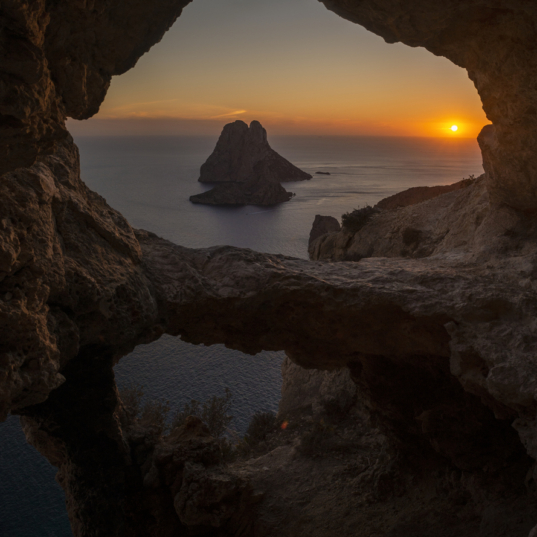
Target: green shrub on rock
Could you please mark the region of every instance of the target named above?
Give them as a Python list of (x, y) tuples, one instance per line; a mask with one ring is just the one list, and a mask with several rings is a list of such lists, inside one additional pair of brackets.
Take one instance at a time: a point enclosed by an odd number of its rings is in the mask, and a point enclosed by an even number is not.
[(274, 431), (276, 427), (276, 415), (272, 412), (258, 412), (253, 415), (245, 435), (244, 440), (250, 447), (256, 446), (256, 445), (265, 440), (268, 434)]
[(368, 205), (362, 208), (353, 210), (352, 212), (348, 212), (342, 215), (342, 227), (350, 232), (355, 233), (359, 231), (370, 221), (372, 217), (380, 212), (380, 210), (374, 207)]
[(182, 410), (176, 412), (172, 419), (171, 428), (174, 429), (181, 426), (188, 416), (195, 416), (201, 419), (207, 427), (214, 438), (222, 438), (233, 418), (229, 413), (231, 408), (233, 396), (230, 389), (225, 387), (225, 395), (220, 397), (214, 396), (203, 403), (196, 400), (192, 400), (184, 406)]

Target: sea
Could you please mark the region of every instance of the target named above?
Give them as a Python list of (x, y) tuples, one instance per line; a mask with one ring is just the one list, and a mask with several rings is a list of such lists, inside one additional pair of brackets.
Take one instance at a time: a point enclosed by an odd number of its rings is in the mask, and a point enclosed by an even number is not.
[[(451, 184), (469, 176), (483, 173), (481, 157), (476, 140), (409, 138), (330, 136), (273, 136), (269, 140), (273, 148), (297, 166), (313, 175), (310, 181), (283, 184), (286, 189), (297, 194), (289, 202), (273, 207), (215, 207), (191, 204), (188, 197), (211, 188), (197, 182), (200, 167), (215, 147), (217, 136), (76, 137), (80, 151), (83, 180), (125, 216), (134, 227), (149, 230), (175, 243), (194, 248), (229, 245), (306, 259), (308, 237), (315, 215), (330, 215), (340, 219), (342, 214), (377, 202), (383, 198), (410, 187)], [(252, 415), (258, 411), (276, 411), (280, 397), (282, 352), (263, 352), (253, 357), (220, 346), (195, 346), (164, 335), (156, 342), (138, 347), (114, 368), (119, 389), (134, 384), (143, 386), (145, 398), (169, 400), (174, 411), (193, 399), (203, 401), (214, 395), (222, 395), (227, 386), (233, 393), (233, 428), (242, 435)], [(54, 479), (56, 471), (33, 447), (27, 444), (17, 416), (10, 416), (0, 427), (0, 537), (68, 537), (72, 535), (65, 510), (63, 492)], [(317, 176), (318, 171), (331, 173)]]

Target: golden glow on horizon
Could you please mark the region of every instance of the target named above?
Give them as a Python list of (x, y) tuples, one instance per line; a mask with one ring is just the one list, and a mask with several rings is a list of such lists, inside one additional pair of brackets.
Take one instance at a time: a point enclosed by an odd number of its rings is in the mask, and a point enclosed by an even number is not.
[(224, 125), (239, 119), (249, 124), (252, 120), (259, 120), (271, 135), (318, 135), (372, 136), (421, 137), (431, 138), (476, 139), (485, 122), (474, 121), (459, 124), (456, 132), (452, 131), (452, 123), (437, 121), (417, 121), (413, 123), (401, 120), (382, 121), (336, 120), (332, 118), (291, 117), (281, 114), (245, 111), (243, 114), (229, 113), (217, 116), (206, 114), (198, 116), (167, 116), (163, 114), (158, 116), (142, 113), (125, 116), (116, 115), (103, 117), (100, 113), (97, 118), (87, 121), (69, 120), (69, 130), (75, 135), (129, 134), (146, 135), (158, 134), (175, 135), (202, 134), (219, 135)]
[(320, 4), (304, 0), (266, 2), (262, 0), (248, 0), (249, 10), (238, 1), (235, 7), (219, 0), (197, 0), (186, 8), (184, 13), (160, 43), (140, 59), (136, 68), (119, 77), (114, 77), (106, 99), (94, 120), (80, 122), (70, 121), (70, 125), (82, 135), (84, 131), (131, 134), (133, 126), (141, 130), (147, 125), (148, 133), (219, 133), (225, 124), (240, 119), (248, 123), (258, 119), (271, 134), (398, 136), (475, 138), (487, 121), (476, 91), (463, 69), (422, 49), (387, 44), (380, 38), (328, 11)]
[(270, 134), (356, 135), (449, 138), (476, 138), (480, 131), (487, 121), (482, 113), (468, 119), (444, 120), (417, 116), (409, 118), (395, 109), (390, 110), (392, 117), (385, 117), (382, 110), (365, 110), (358, 106), (352, 111), (333, 108), (331, 113), (327, 113), (328, 103), (323, 110), (320, 106), (305, 110), (298, 114), (292, 112), (293, 103), (280, 103), (281, 109), (242, 109), (206, 104), (183, 105), (170, 100), (164, 102), (136, 103), (119, 107), (104, 107), (94, 121), (96, 129), (101, 124), (103, 130), (108, 130), (107, 125), (120, 130), (131, 131), (129, 125), (137, 124), (140, 129), (145, 122), (149, 133), (157, 133), (159, 129), (167, 133), (173, 133), (174, 129), (183, 132), (190, 129), (194, 132), (219, 133), (225, 124), (239, 119), (249, 123), (253, 120), (259, 120)]

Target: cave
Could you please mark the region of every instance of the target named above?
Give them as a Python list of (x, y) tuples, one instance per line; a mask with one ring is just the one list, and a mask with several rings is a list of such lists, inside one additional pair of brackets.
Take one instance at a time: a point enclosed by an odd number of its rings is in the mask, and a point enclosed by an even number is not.
[[(524, 0), (449, 0), (434, 4), (426, 0), (320, 0), (329, 9), (391, 42), (423, 47), (467, 70), (490, 121), (478, 137), (486, 173), (464, 188), (373, 219), (352, 238), (343, 230), (323, 239), (307, 261), (226, 246), (188, 249), (136, 228), (81, 181), (78, 150), (65, 126), (66, 118), (85, 119), (96, 114), (113, 77), (129, 71), (172, 25), (190, 0), (60, 2), (8, 0), (1, 5), (0, 161), (2, 212), (0, 224), (0, 309), (3, 321), (0, 360), (0, 416), (20, 415), (27, 439), (58, 469), (58, 480), (65, 491), (74, 536), (238, 536), (307, 535), (522, 537), (536, 535), (535, 464), (537, 453), (534, 350), (536, 341), (537, 166), (534, 73), (537, 7)], [(222, 344), (242, 352), (285, 351), (282, 416), (308, 425), (285, 441), (275, 434), (272, 446), (254, 460), (226, 463), (213, 438), (195, 418), (164, 439), (149, 425), (127, 423), (112, 368), (123, 355), (166, 334), (197, 345)]]

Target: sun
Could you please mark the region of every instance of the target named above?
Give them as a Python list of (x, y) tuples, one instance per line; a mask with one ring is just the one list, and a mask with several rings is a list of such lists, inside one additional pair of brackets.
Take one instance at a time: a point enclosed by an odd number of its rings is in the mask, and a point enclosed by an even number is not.
[(458, 130), (458, 126), (457, 125), (453, 125), (452, 127), (451, 125), (451, 131), (456, 132)]

